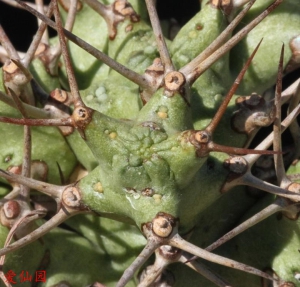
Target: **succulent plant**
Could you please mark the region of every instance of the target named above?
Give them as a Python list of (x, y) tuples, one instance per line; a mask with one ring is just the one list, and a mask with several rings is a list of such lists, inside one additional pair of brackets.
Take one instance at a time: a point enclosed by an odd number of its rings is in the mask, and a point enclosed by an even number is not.
[[(0, 72), (0, 125), (2, 138), (0, 142), (0, 185), (1, 197), (0, 226), (1, 286), (152, 286), (216, 286), (277, 287), (300, 286), (299, 182), (300, 130), (298, 123), (300, 84), (299, 76), (300, 52), (300, 0), (202, 0), (200, 11), (183, 25), (158, 18), (155, 0), (89, 0), (51, 1), (48, 6), (38, 1), (32, 5), (17, 0), (8, 3), (29, 11), (41, 22), (26, 54), (17, 51), (0, 25), (0, 59), (3, 63)], [(295, 79), (285, 87), (281, 80), (293, 71)], [(57, 31), (57, 36), (48, 38), (47, 25)], [(285, 129), (290, 130), (289, 141), (281, 141)], [(274, 132), (264, 129), (260, 137), (256, 136), (259, 130), (272, 125)]]

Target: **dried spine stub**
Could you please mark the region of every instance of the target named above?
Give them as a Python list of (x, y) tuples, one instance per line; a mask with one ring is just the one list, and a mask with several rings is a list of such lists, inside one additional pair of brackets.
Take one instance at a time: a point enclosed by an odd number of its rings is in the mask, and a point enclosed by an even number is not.
[(160, 213), (153, 219), (152, 224), (152, 230), (154, 234), (160, 237), (165, 238), (166, 238), (171, 235), (171, 234), (176, 223), (176, 219), (174, 217), (164, 213)]

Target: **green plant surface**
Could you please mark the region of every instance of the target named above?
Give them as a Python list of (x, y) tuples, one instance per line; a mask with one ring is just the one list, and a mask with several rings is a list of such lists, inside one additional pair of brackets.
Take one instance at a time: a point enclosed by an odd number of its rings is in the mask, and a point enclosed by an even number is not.
[[(117, 286), (195, 286), (300, 287), (299, 244), (299, 186), (298, 182), (299, 130), (297, 119), (299, 111), (299, 79), (287, 89), (282, 88), (282, 78), (299, 67), (300, 7), (297, 0), (255, 1), (222, 1), (206, 0), (201, 2), (201, 8), (178, 32), (174, 39), (162, 34), (154, 2), (150, 0), (118, 0), (50, 3), (48, 7), (54, 11), (54, 22), (17, 0), (20, 5), (57, 31), (58, 35), (50, 39), (44, 38), (23, 56), (11, 45), (0, 26), (0, 61), (4, 62), (0, 70), (0, 163), (1, 196), (0, 207), (0, 232), (2, 268), (0, 285), (5, 287), (5, 276), (11, 269), (17, 276), (24, 270), (32, 274), (41, 269), (46, 271), (47, 279), (45, 283), (21, 282), (24, 286), (46, 287)], [(274, 132), (269, 137), (265, 131), (262, 140), (254, 138), (259, 129), (273, 125)], [(281, 129), (290, 128), (289, 143), (281, 139)], [(63, 31), (62, 26), (73, 18), (74, 24)], [(285, 103), (289, 104), (287, 115), (280, 108)], [(4, 242), (8, 238), (13, 238), (12, 242)], [(273, 151), (267, 149), (273, 144)]]

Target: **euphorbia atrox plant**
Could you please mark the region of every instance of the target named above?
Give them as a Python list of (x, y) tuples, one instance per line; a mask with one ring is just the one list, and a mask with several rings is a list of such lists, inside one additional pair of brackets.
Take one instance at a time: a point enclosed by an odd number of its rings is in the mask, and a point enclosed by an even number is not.
[[(30, 4), (17, 0), (14, 5), (27, 10), (40, 20), (40, 25), (26, 53), (20, 53), (14, 48), (4, 30), (0, 26), (1, 56), (2, 63), (0, 84), (1, 170), (1, 266), (0, 276), (3, 286), (12, 286), (13, 282), (27, 286), (269, 286), (275, 287), (300, 286), (300, 241), (298, 219), (300, 195), (297, 180), (300, 130), (297, 123), (300, 89), (299, 78), (283, 91), (281, 78), (299, 67), (300, 35), (300, 7), (298, 0), (256, 1), (226, 1), (202, 0), (200, 11), (182, 27), (174, 38), (163, 33), (154, 0), (69, 1)], [(274, 130), (254, 148), (249, 148), (259, 128), (272, 125)], [(293, 144), (288, 147), (281, 145), (281, 133), (289, 127)], [(57, 30), (57, 38), (49, 39), (47, 35), (47, 25)], [(281, 105), (288, 103), (288, 114), (281, 119)], [(41, 271), (47, 276), (40, 280), (28, 276)]]

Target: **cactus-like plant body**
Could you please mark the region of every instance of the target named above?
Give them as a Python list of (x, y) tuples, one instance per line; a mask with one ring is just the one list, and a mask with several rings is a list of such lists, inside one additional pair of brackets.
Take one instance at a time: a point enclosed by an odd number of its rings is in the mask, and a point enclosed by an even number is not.
[[(17, 5), (29, 11), (42, 21), (29, 49), (25, 54), (18, 53), (0, 25), (0, 59), (3, 63), (0, 72), (0, 189), (1, 195), (0, 226), (1, 286), (138, 286), (218, 286), (275, 287), (300, 286), (299, 182), (298, 169), (300, 127), (297, 123), (300, 89), (299, 78), (286, 89), (282, 89), (282, 77), (299, 67), (300, 7), (298, 0), (217, 1), (201, 0), (201, 10), (182, 27), (174, 37), (163, 35), (153, 0), (119, 0), (51, 1), (47, 7), (37, 2), (31, 7), (17, 0)], [(249, 149), (259, 128), (272, 125), (274, 132), (263, 139), (255, 149)], [(281, 131), (290, 128), (291, 147), (281, 143)], [(45, 33), (47, 24), (57, 31), (58, 36), (49, 40)], [(281, 106), (287, 102), (289, 106), (285, 116), (281, 116)], [(47, 278), (33, 277), (41, 270)], [(273, 151), (267, 149), (273, 144)]]

